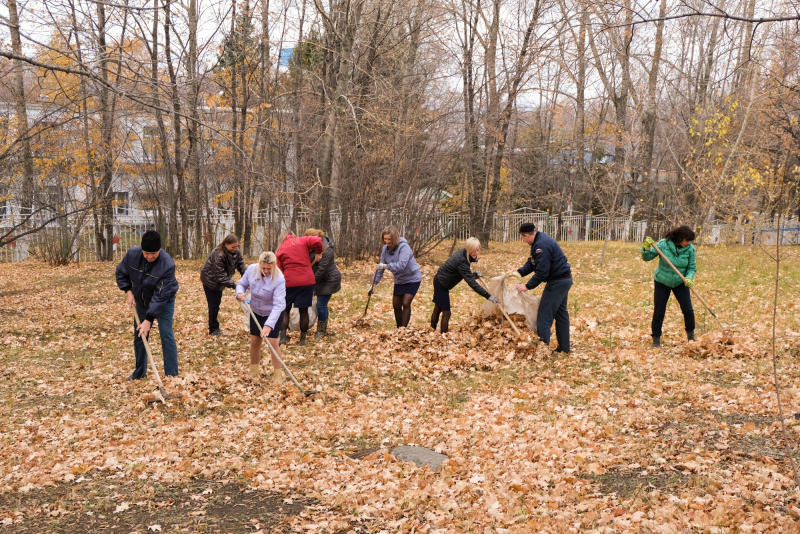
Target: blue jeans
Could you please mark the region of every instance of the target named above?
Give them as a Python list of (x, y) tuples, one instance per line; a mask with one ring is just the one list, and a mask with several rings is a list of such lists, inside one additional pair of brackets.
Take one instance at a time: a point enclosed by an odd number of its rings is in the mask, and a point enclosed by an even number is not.
[(539, 337), (544, 343), (549, 344), (552, 324), (555, 318), (557, 345), (556, 349), (569, 354), (570, 348), (569, 316), (567, 307), (568, 301), (568, 293), (573, 283), (572, 277), (547, 282), (542, 294), (537, 317), (537, 332)]
[[(177, 349), (173, 329), (174, 297), (166, 303), (157, 319), (164, 362), (164, 376), (178, 376), (178, 360)], [(146, 377), (148, 368), (147, 355), (142, 339), (137, 333), (134, 319), (134, 349), (136, 361), (136, 368), (131, 376), (135, 379)], [(136, 309), (140, 319), (144, 322), (147, 308), (137, 303)]]
[(329, 313), (328, 304), (332, 296), (333, 295), (317, 295), (316, 307), (317, 309), (317, 317), (318, 321), (327, 321), (329, 317)]

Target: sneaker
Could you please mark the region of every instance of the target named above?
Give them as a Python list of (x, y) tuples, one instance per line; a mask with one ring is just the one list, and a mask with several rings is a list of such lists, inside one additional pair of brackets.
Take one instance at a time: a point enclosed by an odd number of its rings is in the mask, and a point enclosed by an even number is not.
[(137, 380), (146, 378), (148, 376), (146, 375), (142, 375), (144, 376), (138, 377), (134, 376), (134, 374), (132, 374), (125, 380), (130, 381)]
[(220, 337), (223, 335), (222, 331), (219, 329), (215, 329), (210, 332), (210, 334), (211, 336)]

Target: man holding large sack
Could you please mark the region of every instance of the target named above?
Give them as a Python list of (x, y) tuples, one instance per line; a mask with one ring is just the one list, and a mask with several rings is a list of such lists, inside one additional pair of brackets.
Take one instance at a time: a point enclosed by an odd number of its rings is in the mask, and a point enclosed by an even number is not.
[(524, 276), (534, 273), (526, 284), (517, 284), (516, 289), (521, 292), (532, 290), (544, 282), (545, 286), (541, 296), (537, 319), (537, 333), (541, 341), (549, 348), (551, 329), (555, 319), (557, 344), (555, 352), (570, 353), (569, 313), (567, 308), (568, 300), (568, 293), (573, 283), (570, 264), (560, 247), (554, 239), (537, 229), (534, 223), (523, 223), (519, 230), (521, 239), (530, 246), (530, 256), (523, 266), (510, 274)]

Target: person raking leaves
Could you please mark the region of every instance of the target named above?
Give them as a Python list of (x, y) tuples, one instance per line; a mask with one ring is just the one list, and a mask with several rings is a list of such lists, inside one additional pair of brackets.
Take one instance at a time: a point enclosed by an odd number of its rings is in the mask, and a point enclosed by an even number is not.
[(479, 240), (471, 236), (465, 242), (465, 247), (457, 251), (441, 265), (433, 279), (433, 299), (434, 307), (430, 321), (431, 329), (436, 330), (441, 315), (440, 329), (443, 334), (448, 332), (451, 313), (450, 291), (463, 279), (477, 293), (495, 304), (499, 304), (499, 299), (491, 295), (485, 288), (481, 287), (477, 281), (481, 276), (480, 272), (473, 272), (470, 265), (478, 261), (481, 247)]
[[(652, 342), (652, 348), (660, 348), (663, 322), (670, 293), (674, 294), (679, 304), (684, 317), (684, 325), (688, 340), (694, 340), (695, 320), (690, 288), (693, 286), (696, 273), (696, 250), (692, 243), (695, 239), (695, 233), (687, 225), (674, 228), (656, 243), (657, 247), (685, 278), (685, 283), (663, 258), (659, 258), (659, 263), (654, 274), (654, 308), (651, 326)], [(641, 249), (641, 256), (644, 261), (650, 261), (660, 256), (653, 246), (654, 240), (647, 236)]]
[[(266, 338), (278, 355), (282, 356), (279, 346), (278, 338), (286, 305), (286, 292), (285, 279), (277, 264), (276, 255), (270, 251), (265, 251), (259, 257), (258, 263), (250, 265), (236, 287), (236, 298), (241, 302), (246, 302), (246, 292), (249, 288), (251, 297), (249, 304), (258, 323), (250, 316), (250, 341), (249, 345), (250, 359), (249, 377), (254, 379), (259, 376), (260, 364), (260, 353), (262, 338)], [(273, 355), (272, 359), (273, 369), (273, 383), (279, 385), (283, 383), (284, 379), (282, 368), (279, 362)]]
[(284, 275), (286, 286), (286, 298), (284, 319), (280, 334), (279, 344), (286, 344), (292, 306), (298, 308), (300, 335), (298, 345), (305, 345), (307, 333), (310, 322), (308, 308), (312, 305), (316, 280), (311, 263), (309, 252), (313, 251), (316, 255), (322, 255), (324, 250), (322, 239), (317, 236), (296, 237), (293, 232), (286, 230), (283, 237), (279, 239), (280, 245), (276, 251), (277, 265)]
[(534, 223), (522, 223), (519, 230), (522, 241), (530, 246), (530, 255), (524, 266), (508, 274), (523, 276), (534, 273), (527, 283), (516, 284), (516, 289), (521, 292), (532, 290), (544, 282), (545, 286), (541, 296), (537, 318), (537, 333), (540, 340), (549, 351), (552, 324), (555, 319), (556, 340), (558, 344), (554, 352), (570, 353), (569, 315), (567, 306), (569, 291), (573, 284), (571, 268), (565, 255), (558, 244), (553, 238), (537, 229)]
[(209, 334), (217, 337), (222, 335), (218, 319), (218, 315), (224, 288), (236, 289), (236, 284), (232, 277), (237, 270), (243, 277), (245, 270), (243, 257), (239, 249), (239, 241), (237, 236), (229, 233), (218, 246), (211, 252), (201, 270), (200, 276), (208, 306), (208, 318)]
[(149, 339), (149, 334), (153, 321), (158, 320), (164, 363), (164, 375), (169, 376), (178, 376), (178, 355), (173, 329), (173, 323), (175, 296), (179, 288), (175, 273), (175, 263), (169, 254), (161, 248), (161, 241), (159, 233), (151, 229), (143, 234), (140, 246), (131, 247), (116, 269), (116, 281), (119, 288), (126, 293), (128, 307), (135, 307), (139, 317), (144, 317), (139, 326), (134, 323), (134, 349), (136, 365), (128, 380), (142, 379), (147, 376), (147, 354), (141, 335)]
[[(398, 229), (394, 226), (387, 226), (382, 230), (381, 239), (383, 245), (380, 256), (380, 262), (376, 267), (376, 272), (373, 277), (373, 285), (376, 287), (380, 282), (386, 269), (394, 275), (394, 285), (392, 303), (397, 328), (409, 326), (411, 314), (411, 305), (420, 286), (422, 279), (421, 271), (414, 257), (412, 249), (405, 238), (400, 237)], [(369, 291), (370, 296), (374, 288)]]

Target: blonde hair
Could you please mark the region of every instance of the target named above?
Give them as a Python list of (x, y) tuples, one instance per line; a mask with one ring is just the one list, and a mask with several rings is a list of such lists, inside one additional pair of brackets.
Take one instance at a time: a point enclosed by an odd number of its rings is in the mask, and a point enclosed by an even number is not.
[(399, 245), (399, 241), (400, 237), (398, 228), (394, 225), (385, 227), (381, 233), (381, 244), (384, 244), (383, 239), (385, 235), (390, 235), (391, 238), (390, 243), (388, 246), (389, 250), (395, 250)]
[(310, 228), (305, 231), (304, 235), (307, 236), (325, 237), (325, 233), (323, 230), (314, 228)]
[(466, 250), (468, 264), (471, 264), (470, 259), (471, 254), (477, 250), (479, 250), (481, 247), (480, 241), (474, 237), (469, 237), (465, 242), (465, 252)]
[(268, 264), (272, 266), (272, 285), (274, 286), (276, 280), (283, 276), (281, 271), (277, 265), (277, 259), (275, 253), (271, 251), (265, 251), (260, 254), (258, 261), (259, 266), (258, 273), (261, 281), (264, 282), (264, 276), (260, 266), (264, 264)]
[(279, 234), (278, 241), (278, 246), (280, 246), (284, 242), (286, 238), (290, 235), (294, 236), (295, 235), (293, 231), (289, 229), (285, 229)]

